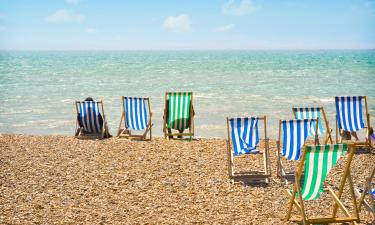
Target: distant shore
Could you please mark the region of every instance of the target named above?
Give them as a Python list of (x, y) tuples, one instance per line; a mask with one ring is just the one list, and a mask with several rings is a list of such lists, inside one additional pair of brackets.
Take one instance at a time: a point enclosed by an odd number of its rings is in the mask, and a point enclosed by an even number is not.
[[(102, 140), (80, 140), (66, 136), (37, 136), (6, 134), (2, 133), (0, 137), (0, 222), (12, 224), (50, 224), (54, 223), (91, 224), (177, 223), (226, 224), (283, 224), (289, 199), (285, 193), (286, 188), (276, 176), (276, 142), (271, 140), (270, 149), (272, 176), (270, 185), (244, 186), (239, 184), (233, 185), (228, 181), (226, 143), (224, 139), (208, 138), (201, 138), (191, 141), (169, 141), (162, 138), (153, 138), (152, 142), (142, 141), (120, 140), (113, 138)], [(352, 177), (356, 186), (362, 184), (375, 160), (375, 152), (364, 154), (356, 154), (351, 167)], [(322, 213), (329, 214), (328, 206), (332, 201), (328, 198), (324, 198), (308, 205), (309, 210), (315, 210), (315, 215)], [(257, 167), (262, 158), (253, 155), (239, 159), (238, 166), (244, 168)], [(334, 179), (342, 171), (343, 163), (339, 163), (328, 176), (327, 183), (338, 184)], [(371, 223), (371, 218), (364, 211), (360, 214), (362, 224)], [(345, 199), (346, 203), (351, 199)]]

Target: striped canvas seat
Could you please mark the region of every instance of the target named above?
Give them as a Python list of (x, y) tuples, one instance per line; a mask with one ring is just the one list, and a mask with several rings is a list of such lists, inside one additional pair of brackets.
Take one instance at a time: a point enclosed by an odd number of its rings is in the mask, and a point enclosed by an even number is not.
[[(293, 108), (293, 110), (295, 114), (296, 119), (318, 119), (318, 134), (319, 136), (323, 135), (326, 131), (323, 125), (321, 115), (321, 108), (319, 107), (308, 107), (304, 108)], [(315, 130), (316, 124), (315, 126), (315, 121), (313, 121), (310, 127), (309, 131), (309, 135), (310, 137), (314, 137), (315, 135)]]
[(100, 112), (99, 102), (91, 101), (85, 101), (81, 102), (77, 102), (78, 106), (78, 122), (80, 127), (83, 128), (84, 132), (89, 133), (99, 133), (102, 131), (103, 127), (103, 120), (102, 116)]
[[(298, 167), (292, 191), (287, 190), (290, 200), (286, 219), (287, 221), (296, 220), (291, 218), (294, 206), (297, 208), (301, 217), (300, 221), (304, 224), (324, 224), (353, 222), (351, 223), (359, 222), (359, 216), (355, 196), (353, 189), (354, 189), (350, 173), (351, 164), (355, 150), (354, 145), (342, 144), (334, 144), (330, 145), (325, 145), (305, 146), (301, 160)], [(337, 186), (337, 190), (334, 190), (330, 184), (327, 184), (323, 190), (323, 185), (329, 173), (335, 166), (345, 153), (348, 153), (341, 168), (336, 170), (337, 172), (331, 182)], [(323, 196), (333, 200), (326, 203), (320, 207), (306, 207), (305, 201), (315, 200)], [(329, 207), (333, 209), (329, 216), (321, 214), (321, 207)], [(307, 209), (317, 211), (313, 217), (309, 217), (312, 213), (307, 212)], [(346, 199), (351, 197), (351, 201), (343, 201), (344, 195)], [(322, 191), (326, 191), (329, 195), (322, 195)], [(347, 209), (351, 207), (351, 212)], [(301, 185), (302, 176), (304, 177)], [(344, 191), (346, 192), (343, 196)]]
[(230, 131), (233, 148), (234, 154), (236, 156), (243, 154), (256, 153), (260, 152), (256, 148), (259, 143), (258, 119), (258, 118), (254, 117), (247, 117), (243, 118), (229, 118), (230, 126)]
[(147, 106), (144, 98), (130, 97), (124, 97), (125, 113), (126, 125), (128, 129), (133, 130), (144, 130), (148, 126), (149, 118), (148, 111), (146, 107)]
[(339, 97), (335, 97), (336, 109), (336, 113), (337, 123), (340, 130), (348, 131), (352, 132), (353, 131), (357, 131), (365, 127), (363, 120), (362, 111), (362, 101), (363, 97), (361, 96), (337, 96)]
[(290, 160), (299, 160), (301, 155), (301, 149), (306, 141), (310, 127), (313, 121), (314, 120), (308, 119), (298, 119), (294, 120), (285, 120), (281, 121), (283, 132), (283, 143), (282, 156), (283, 156)]
[(322, 186), (324, 182), (327, 175), (330, 171), (336, 164), (340, 158), (347, 150), (348, 146), (345, 144), (337, 144), (333, 145), (327, 145), (307, 146), (306, 150), (305, 169), (305, 176), (303, 185), (302, 190), (302, 196), (303, 200), (313, 200), (318, 199), (323, 191)]
[[(266, 116), (258, 116), (256, 117), (238, 117), (226, 118), (227, 126), (227, 146), (228, 174), (232, 183), (242, 183), (263, 182), (268, 183), (271, 176), (269, 149), (269, 140), (267, 137), (267, 122)], [(258, 154), (254, 158), (259, 158), (261, 154), (263, 158), (263, 170), (249, 163), (247, 167), (242, 167), (234, 166), (238, 163), (235, 161), (241, 161), (238, 156), (246, 154), (247, 158), (251, 154)], [(261, 140), (265, 145), (259, 145)], [(259, 132), (261, 128), (262, 132)]]
[(186, 93), (168, 93), (167, 96), (168, 106), (168, 110), (167, 127), (170, 128), (181, 131), (186, 129), (189, 128), (190, 124), (190, 116), (191, 112), (190, 112), (192, 93), (188, 93), (184, 92)]

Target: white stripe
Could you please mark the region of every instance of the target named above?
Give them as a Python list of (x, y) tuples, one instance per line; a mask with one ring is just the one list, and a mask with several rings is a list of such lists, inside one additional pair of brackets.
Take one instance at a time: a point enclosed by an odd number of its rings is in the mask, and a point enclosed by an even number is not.
[(345, 115), (345, 121), (347, 129), (350, 130), (349, 122), (350, 122), (348, 117), (348, 113), (347, 113), (349, 109), (348, 110), (347, 102), (350, 101), (350, 96), (349, 98), (345, 97), (344, 106), (344, 112), (347, 112), (343, 115)]
[(128, 111), (128, 116), (129, 116), (128, 118), (129, 122), (128, 127), (131, 129), (135, 128), (134, 127), (132, 119), (132, 112), (131, 103), (131, 99), (129, 98), (127, 99)]
[(338, 96), (338, 100), (337, 102), (339, 110), (340, 111), (336, 113), (338, 113), (338, 117), (340, 118), (340, 122), (339, 124), (343, 130), (344, 128), (344, 123), (342, 115), (343, 108), (342, 107), (342, 100), (340, 96)]
[[(185, 119), (186, 123), (186, 127), (189, 122), (187, 115), (190, 110), (190, 104), (188, 104), (188, 100), (190, 95), (189, 94), (188, 92), (186, 96), (185, 106), (185, 110), (184, 115), (186, 115), (186, 121)], [(190, 113), (192, 113), (191, 111)]]
[[(142, 114), (141, 113), (142, 110), (139, 109), (142, 109), (142, 101), (140, 99), (136, 98), (135, 97), (135, 101), (137, 101), (138, 115), (135, 119), (138, 120), (138, 128), (136, 129), (141, 130), (143, 126), (142, 127), (141, 118)], [(135, 111), (137, 112), (136, 109)]]
[(352, 131), (355, 131), (356, 130), (355, 126), (356, 122), (356, 119), (354, 115), (354, 108), (356, 104), (354, 102), (354, 98), (356, 97), (350, 97), (350, 110), (349, 108), (351, 117), (350, 119), (349, 117), (350, 121), (350, 122), (352, 126)]
[(297, 144), (299, 140), (298, 141), (297, 132), (297, 127), (298, 121), (294, 121), (290, 124), (292, 125), (294, 129), (293, 130), (294, 139), (293, 140), (293, 147), (292, 151), (293, 151), (292, 159), (295, 159), (297, 155)]
[(315, 198), (317, 195), (319, 190), (320, 182), (322, 178), (323, 166), (323, 157), (324, 147), (323, 149), (321, 145), (321, 148), (319, 152), (317, 154), (319, 158), (318, 159), (318, 168), (316, 168), (318, 171), (317, 178), (314, 187), (314, 191), (311, 197), (311, 199)]
[(239, 154), (241, 151), (241, 149), (239, 145), (239, 136), (237, 130), (237, 119), (233, 119), (233, 126), (232, 128), (234, 132), (235, 142), (236, 148)]

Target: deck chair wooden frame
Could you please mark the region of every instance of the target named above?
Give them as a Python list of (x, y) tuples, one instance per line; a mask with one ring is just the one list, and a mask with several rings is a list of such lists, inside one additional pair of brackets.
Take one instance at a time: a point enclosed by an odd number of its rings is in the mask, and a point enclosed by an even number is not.
[[(165, 105), (163, 117), (163, 130), (165, 139), (173, 139), (174, 136), (178, 137), (179, 136), (185, 136), (189, 137), (189, 140), (193, 140), (192, 139), (194, 135), (194, 118), (195, 114), (193, 104), (193, 92), (165, 92)], [(168, 115), (169, 111), (168, 96), (169, 93), (175, 93), (179, 94), (186, 93), (191, 94), (190, 108), (189, 129), (188, 127), (189, 132), (187, 133), (174, 133), (173, 134), (172, 129), (168, 128)]]
[[(326, 130), (324, 140), (324, 144), (327, 144), (329, 140), (330, 144), (333, 144), (332, 131), (333, 131), (332, 128), (329, 127), (329, 122), (326, 116), (326, 115), (325, 111), (323, 107), (317, 107), (315, 108), (319, 108), (323, 117), (325, 128)], [(294, 118), (297, 118), (296, 111), (297, 108), (298, 110), (298, 107), (293, 107), (292, 110)]]
[[(373, 222), (375, 222), (375, 201), (374, 197), (370, 192), (372, 188), (372, 181), (375, 177), (375, 166), (374, 166), (369, 177), (366, 178), (366, 181), (363, 189), (361, 194), (358, 188), (355, 188), (355, 193), (357, 197), (358, 201), (358, 211), (361, 211), (362, 207), (363, 206), (372, 216)], [(369, 201), (365, 200), (366, 196), (368, 196)]]
[[(231, 118), (227, 117), (227, 152), (228, 172), (229, 178), (232, 183), (247, 182), (263, 182), (268, 183), (271, 176), (270, 162), (269, 151), (269, 140), (267, 136), (267, 120), (265, 115), (261, 117), (257, 117), (259, 121), (263, 121), (264, 131), (264, 135), (265, 147), (264, 151), (256, 154), (263, 154), (264, 171), (253, 171), (235, 172), (234, 167), (235, 169), (234, 162), (234, 154), (231, 137), (230, 132), (230, 119)], [(240, 117), (235, 117), (238, 118)]]
[[(291, 168), (287, 168), (287, 165), (284, 165), (282, 161), (281, 148), (282, 148), (281, 141), (281, 136), (282, 128), (281, 130), (282, 122), (284, 120), (279, 120), (279, 134), (277, 142), (276, 140), (277, 148), (277, 177), (279, 177), (283, 183), (284, 181), (286, 185), (287, 184), (290, 182), (293, 182), (295, 177), (295, 171), (290, 169)], [(315, 144), (318, 144), (319, 141), (317, 132), (316, 131), (315, 137)], [(309, 120), (316, 121), (316, 130), (318, 129), (318, 123), (319, 119), (311, 119)], [(304, 148), (302, 147), (301, 147), (302, 149)]]
[(367, 137), (365, 137), (365, 141), (354, 141), (356, 142), (349, 140), (342, 140), (342, 136), (341, 135), (343, 131), (343, 130), (338, 128), (337, 111), (336, 112), (335, 119), (336, 117), (336, 143), (346, 143), (350, 144), (351, 143), (355, 144), (356, 147), (367, 147), (371, 148), (372, 147), (371, 138), (369, 132), (371, 126), (370, 119), (370, 115), (368, 111), (367, 99), (366, 96), (360, 96), (364, 101), (365, 104), (364, 105), (365, 111), (366, 121), (367, 123), (363, 129), (366, 129), (365, 132), (367, 135)]
[[(305, 165), (306, 153), (306, 144), (296, 173), (296, 178), (293, 187), (292, 194), (289, 190), (285, 190), (290, 198), (290, 201), (286, 218), (286, 222), (291, 220), (293, 206), (295, 206), (300, 213), (301, 217), (301, 221), (304, 225), (311, 224), (318, 224), (339, 223), (350, 222), (353, 224), (357, 224), (359, 221), (359, 216), (357, 208), (356, 200), (354, 192), (353, 184), (350, 173), (350, 167), (355, 150), (354, 144), (348, 146), (349, 153), (346, 164), (340, 184), (339, 189), (337, 193), (329, 186), (325, 189), (332, 197), (334, 201), (334, 204), (331, 216), (321, 217), (314, 217), (308, 218), (306, 214), (305, 207), (305, 202), (302, 198), (302, 193), (300, 183), (303, 170)], [(344, 189), (346, 182), (348, 182), (350, 193), (352, 200), (354, 215), (355, 216), (351, 215), (341, 200)], [(346, 217), (337, 217), (337, 212), (339, 207)], [(298, 196), (295, 196), (297, 192)]]
[(78, 116), (79, 116), (78, 104), (86, 101), (80, 101), (76, 100), (75, 103), (76, 112), (77, 116), (76, 115), (76, 120), (75, 137), (81, 139), (102, 139), (106, 137), (109, 137), (109, 132), (105, 115), (104, 110), (104, 105), (102, 100), (97, 101), (93, 101), (100, 105), (102, 115), (103, 123), (103, 127), (100, 133), (88, 133), (84, 132), (83, 128), (79, 126)]
[[(125, 96), (122, 96), (122, 101), (123, 111), (120, 120), (117, 135), (118, 138), (123, 138), (147, 140), (151, 141), (152, 139), (152, 125), (153, 127), (152, 120), (152, 115), (150, 101), (149, 97), (142, 98), (138, 98), (138, 99), (142, 99), (147, 102), (147, 106), (149, 114), (148, 124), (146, 128), (144, 130), (143, 134), (132, 134), (132, 131), (130, 130), (126, 121), (126, 113), (125, 100)], [(147, 133), (149, 133), (149, 138), (147, 138)], [(123, 122), (124, 126), (121, 126)]]

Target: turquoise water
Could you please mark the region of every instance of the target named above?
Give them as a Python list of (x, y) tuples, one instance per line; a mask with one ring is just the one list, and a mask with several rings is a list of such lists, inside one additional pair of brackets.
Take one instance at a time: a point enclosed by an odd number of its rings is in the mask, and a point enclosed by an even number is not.
[(334, 95), (367, 95), (369, 109), (373, 122), (375, 113), (375, 50), (347, 51), (165, 51), (130, 52), (0, 52), (0, 133), (52, 134), (73, 135), (75, 126), (75, 115), (74, 100), (90, 96), (103, 101), (111, 133), (116, 133), (121, 111), (121, 96), (150, 96), (153, 115), (153, 134), (162, 136), (162, 117), (165, 91), (193, 91), (196, 116), (196, 135), (206, 137), (226, 137), (226, 116), (235, 115), (267, 115), (269, 138), (276, 138), (278, 119), (287, 119), (292, 117), (291, 106), (325, 106), (331, 126), (335, 127), (334, 112)]

